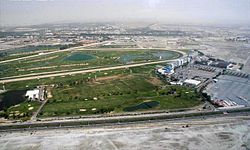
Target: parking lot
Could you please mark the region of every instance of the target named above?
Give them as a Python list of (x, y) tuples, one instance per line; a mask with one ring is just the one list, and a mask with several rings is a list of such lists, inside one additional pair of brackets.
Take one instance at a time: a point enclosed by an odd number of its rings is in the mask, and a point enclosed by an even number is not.
[(176, 69), (175, 71), (174, 77), (180, 80), (191, 79), (196, 79), (203, 82), (207, 79), (210, 79), (216, 76), (221, 70), (214, 67), (198, 65), (190, 65), (186, 67), (181, 67)]
[(243, 78), (234, 76), (222, 75), (218, 77), (218, 82), (214, 83), (213, 84), (208, 86), (206, 90), (208, 92), (212, 99), (216, 99), (229, 100), (234, 102), (240, 105), (250, 106), (250, 78)]

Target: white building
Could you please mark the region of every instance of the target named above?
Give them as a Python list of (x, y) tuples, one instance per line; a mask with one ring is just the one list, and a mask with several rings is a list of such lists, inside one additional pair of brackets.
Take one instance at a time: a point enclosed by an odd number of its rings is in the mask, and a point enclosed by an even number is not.
[(159, 69), (156, 71), (162, 75), (170, 75), (174, 73), (174, 69), (171, 67), (163, 67)]
[(37, 89), (29, 90), (26, 92), (25, 97), (28, 97), (29, 100), (44, 100), (44, 92), (43, 88), (35, 88)]
[(197, 80), (191, 79), (187, 79), (183, 82), (186, 84), (193, 86), (197, 86), (202, 82)]

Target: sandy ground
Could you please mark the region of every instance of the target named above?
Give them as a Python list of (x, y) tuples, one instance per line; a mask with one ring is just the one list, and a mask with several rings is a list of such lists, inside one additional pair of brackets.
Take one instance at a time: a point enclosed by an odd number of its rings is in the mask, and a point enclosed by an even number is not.
[[(15, 149), (21, 150), (36, 149), (46, 150), (71, 149), (83, 149), (90, 150), (95, 149), (106, 150), (104, 149), (111, 150), (120, 149), (124, 150), (131, 149), (167, 149), (171, 150), (175, 149), (206, 150), (245, 150), (250, 149), (250, 117), (239, 118), (213, 118), (204, 120), (200, 119), (201, 120), (183, 121), (183, 120), (172, 122), (167, 121), (154, 123), (146, 123), (134, 125), (125, 125), (121, 126), (105, 127), (69, 129), (61, 129), (17, 132), (7, 133), (1, 133), (0, 142), (0, 150)], [(189, 127), (182, 127), (187, 125), (188, 123)]]
[(243, 71), (247, 73), (250, 73), (250, 44), (242, 43), (238, 43), (221, 41), (217, 40), (219, 41), (204, 41), (204, 43), (205, 44), (200, 46), (206, 49), (204, 50), (200, 50), (205, 54), (214, 56), (217, 58), (223, 59), (227, 61), (238, 62), (236, 63), (241, 63), (245, 64), (243, 68)]

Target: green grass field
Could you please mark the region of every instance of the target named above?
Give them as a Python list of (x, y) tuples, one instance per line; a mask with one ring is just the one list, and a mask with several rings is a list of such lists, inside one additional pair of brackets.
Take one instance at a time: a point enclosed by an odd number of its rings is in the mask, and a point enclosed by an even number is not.
[[(48, 85), (51, 92), (52, 96), (45, 105), (39, 116), (40, 117), (66, 116), (98, 114), (109, 113), (123, 113), (125, 108), (137, 105), (147, 101), (155, 101), (159, 102), (159, 105), (150, 109), (141, 109), (137, 111), (158, 110), (188, 108), (201, 104), (201, 99), (194, 89), (178, 86), (169, 86), (164, 83), (155, 76), (154, 71), (155, 65), (148, 65), (146, 66), (123, 69), (89, 73), (72, 76), (59, 77), (9, 83), (5, 85), (7, 89), (11, 90), (22, 89), (31, 89), (39, 85)], [(27, 112), (27, 100), (18, 107), (8, 109), (6, 115), (8, 116), (14, 111), (19, 111), (21, 113), (27, 114), (27, 116), (18, 116), (25, 121), (33, 113)], [(39, 103), (33, 108), (36, 110)], [(14, 116), (10, 116), (10, 117), (14, 118)]]
[(147, 101), (156, 101), (160, 103), (159, 106), (149, 109), (142, 109), (137, 111), (154, 110), (159, 110), (172, 109), (187, 108), (199, 105), (201, 103), (201, 99), (194, 89), (178, 86), (165, 86), (165, 84), (155, 76), (153, 70), (155, 66), (151, 65), (152, 66), (137, 67), (126, 70), (124, 69), (121, 73), (118, 69), (116, 73), (108, 73), (109, 75), (100, 76), (105, 73), (101, 72), (98, 74), (96, 79), (93, 78), (94, 74), (88, 75), (92, 77), (86, 82), (80, 79), (74, 81), (74, 83), (65, 83), (59, 87), (53, 88), (51, 90), (53, 97), (49, 99), (49, 100), (42, 111), (39, 115), (41, 117), (63, 116), (74, 115), (87, 115), (92, 114), (115, 113), (122, 113), (126, 107), (130, 107)]
[[(186, 87), (174, 86), (169, 86), (163, 87), (164, 84), (155, 77), (149, 77), (144, 75), (135, 74), (131, 75), (126, 75), (106, 77), (107, 78), (102, 77), (98, 79), (84, 83), (78, 83), (78, 85), (66, 85), (62, 87), (53, 88), (52, 93), (53, 97), (49, 99), (49, 100), (40, 114), (40, 117), (62, 116), (75, 115), (99, 114), (108, 113), (119, 113), (124, 112), (125, 107), (129, 107), (148, 101), (156, 101), (160, 103), (160, 105), (156, 107), (148, 110), (176, 109), (179, 108), (186, 108), (195, 106), (201, 103), (200, 98), (195, 92), (194, 90)], [(140, 109), (144, 111), (149, 109)]]
[[(80, 50), (73, 52), (64, 52), (47, 55), (42, 55), (38, 57), (32, 58), (25, 60), (16, 61), (4, 64), (0, 64), (0, 78), (28, 74), (47, 72), (54, 71), (58, 71), (76, 69), (84, 69), (96, 67), (102, 67), (129, 63), (142, 62), (149, 60), (155, 61), (160, 59), (158, 56), (153, 55), (159, 51), (155, 50), (142, 50), (120, 51), (116, 51), (100, 50), (96, 51), (92, 50)], [(164, 51), (167, 57), (163, 58), (166, 59), (176, 58), (181, 56), (179, 53), (175, 52), (168, 51)]]
[[(122, 69), (88, 73), (84, 74), (70, 75), (52, 78), (48, 78), (8, 83), (4, 84), (6, 89), (11, 90), (21, 90), (32, 89), (39, 85), (46, 85), (52, 95), (38, 116), (41, 117), (68, 116), (81, 115), (101, 114), (108, 113), (123, 113), (128, 108), (149, 102), (155, 102), (159, 105), (151, 108), (141, 108), (136, 111), (143, 111), (188, 108), (201, 104), (201, 99), (194, 89), (186, 87), (167, 85), (157, 78), (154, 72), (156, 65), (147, 65), (145, 66)], [(163, 56), (163, 60), (178, 58), (181, 54), (169, 51), (147, 50), (115, 51), (78, 50), (73, 52), (64, 52), (13, 62), (0, 65), (0, 78), (16, 75), (20, 75), (32, 73), (38, 73), (50, 71), (57, 71), (77, 69), (85, 69), (93, 67), (101, 67), (148, 61), (155, 61), (160, 60), (158, 56)], [(9, 118), (26, 120), (30, 118), (33, 113), (38, 109), (40, 103), (25, 101), (14, 107), (7, 108), (6, 112), (0, 112)]]
[(30, 118), (33, 114), (38, 109), (40, 105), (40, 103), (35, 101), (27, 101), (23, 102), (17, 105), (13, 106), (9, 108), (8, 108), (6, 112), (3, 112), (5, 113), (0, 115), (3, 116), (4, 116), (8, 118), (9, 119), (16, 119), (20, 120), (25, 121), (29, 120)]

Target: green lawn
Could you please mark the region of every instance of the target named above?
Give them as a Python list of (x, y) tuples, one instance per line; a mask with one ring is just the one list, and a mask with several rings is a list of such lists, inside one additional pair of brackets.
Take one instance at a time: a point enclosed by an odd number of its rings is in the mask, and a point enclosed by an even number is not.
[(29, 120), (30, 118), (33, 114), (39, 107), (41, 103), (34, 101), (27, 101), (23, 102), (17, 105), (11, 107), (7, 109), (7, 110), (6, 114), (9, 119), (18, 119), (18, 120), (20, 119), (24, 121)]
[[(154, 71), (155, 65), (148, 65), (144, 66), (132, 68), (97, 72), (61, 77), (40, 79), (10, 83), (6, 83), (5, 87), (10, 90), (25, 89), (31, 89), (39, 85), (48, 85), (52, 86), (51, 91), (53, 97), (49, 99), (49, 100), (40, 114), (39, 117), (63, 116), (76, 115), (102, 114), (105, 113), (117, 113), (124, 112), (125, 107), (130, 107), (148, 101), (156, 101), (160, 103), (157, 107), (152, 108), (147, 110), (154, 110), (175, 109), (192, 107), (201, 104), (199, 95), (195, 93), (193, 89), (179, 86), (168, 86), (156, 77)], [(18, 111), (27, 110), (27, 102), (23, 102), (19, 108), (17, 106)], [(36, 110), (36, 105), (33, 109)], [(13, 111), (8, 109), (8, 112)], [(26, 108), (23, 109), (24, 105)]]
[[(40, 117), (56, 116), (79, 115), (95, 114), (124, 112), (124, 108), (139, 104), (145, 101), (157, 101), (161, 104), (159, 106), (149, 110), (172, 109), (181, 108), (185, 108), (195, 106), (201, 103), (199, 96), (194, 92), (194, 90), (186, 87), (174, 86), (168, 86), (162, 89), (159, 88), (164, 84), (158, 82), (157, 85), (151, 83), (152, 78), (142, 75), (130, 75), (118, 78), (114, 78), (111, 80), (94, 81), (86, 83), (76, 86), (71, 86), (56, 88), (52, 89), (53, 98), (49, 99), (48, 103), (45, 106), (40, 115)], [(170, 91), (175, 91), (174, 93), (170, 93)]]
[[(9, 90), (17, 90), (32, 89), (39, 85), (48, 85), (53, 97), (48, 100), (38, 117), (68, 116), (73, 115), (84, 115), (110, 113), (119, 113), (124, 112), (125, 108), (138, 105), (144, 102), (156, 101), (160, 104), (150, 109), (141, 109), (138, 111), (173, 109), (193, 107), (201, 104), (201, 99), (194, 89), (178, 86), (167, 86), (155, 76), (154, 70), (156, 65), (148, 65), (144, 66), (124, 69), (95, 72), (83, 74), (61, 76), (61, 77), (39, 79), (9, 83), (5, 83), (5, 88)], [(58, 71), (68, 69), (85, 69), (91, 67), (100, 67), (152, 60), (153, 61), (159, 60), (159, 55), (164, 51), (150, 50), (113, 51), (98, 51), (90, 50), (88, 51), (62, 52), (45, 56), (18, 61), (0, 65), (0, 77), (6, 77), (14, 75), (18, 75), (32, 73), (38, 73), (48, 71)], [(6, 112), (0, 112), (9, 118), (26, 120), (30, 118), (40, 105), (40, 102), (30, 102), (26, 101), (14, 106), (8, 108)], [(164, 56), (164, 59), (177, 58), (182, 54), (166, 51), (171, 54)], [(32, 70), (32, 68), (43, 67), (50, 67), (57, 66), (54, 68)], [(66, 65), (84, 64), (88, 65), (80, 66), (68, 66)], [(161, 65), (167, 65), (165, 63)]]

